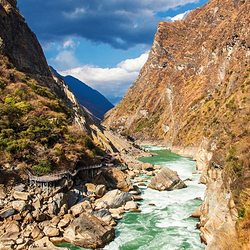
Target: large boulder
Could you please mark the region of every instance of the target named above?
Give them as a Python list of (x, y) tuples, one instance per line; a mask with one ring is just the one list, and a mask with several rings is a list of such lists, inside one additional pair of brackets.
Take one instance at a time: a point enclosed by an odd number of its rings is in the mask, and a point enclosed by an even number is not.
[(96, 180), (97, 184), (103, 184), (107, 186), (107, 188), (118, 189), (122, 190), (122, 191), (126, 192), (132, 189), (132, 184), (129, 175), (126, 175), (124, 172), (117, 168), (105, 168), (104, 170), (103, 168), (101, 175), (100, 174), (99, 179)]
[(113, 228), (97, 218), (93, 215), (85, 213), (83, 213), (79, 217), (72, 221), (65, 231), (63, 236), (65, 241), (72, 243), (72, 244), (86, 248), (99, 248), (103, 247), (112, 240), (115, 236), (115, 232)]
[(52, 201), (52, 202), (48, 204), (48, 211), (50, 215), (57, 215), (59, 211), (59, 209), (56, 202), (54, 201)]
[(124, 209), (126, 210), (130, 210), (137, 209), (138, 208), (138, 204), (134, 201), (129, 201), (127, 202), (126, 203)]
[(126, 192), (124, 193), (117, 189), (110, 191), (107, 193), (101, 198), (97, 200), (96, 199), (95, 206), (96, 204), (96, 209), (107, 208), (117, 208), (122, 206), (126, 204), (127, 201), (131, 201), (133, 198), (132, 194)]
[(127, 202), (132, 200), (133, 198), (132, 194), (125, 192), (126, 193), (121, 193), (118, 197), (113, 200), (112, 200), (108, 203), (108, 207), (111, 208), (117, 208), (122, 206), (126, 204)]
[(76, 189), (73, 189), (67, 192), (68, 198), (68, 206), (69, 208), (75, 205), (77, 202), (79, 198), (81, 192), (80, 191)]
[(46, 226), (43, 231), (46, 236), (51, 237), (59, 236), (59, 234), (60, 232), (58, 228), (51, 226)]
[(16, 211), (20, 212), (24, 211), (26, 206), (26, 202), (23, 200), (16, 200), (12, 202), (12, 205), (13, 209), (18, 210)]
[(60, 221), (58, 224), (58, 228), (61, 229), (67, 227), (69, 224), (73, 219), (73, 217), (69, 214), (68, 214), (64, 215), (64, 216)]
[(13, 196), (16, 200), (22, 200), (26, 201), (29, 200), (29, 196), (30, 196), (28, 192), (24, 192), (14, 191)]
[(59, 209), (64, 205), (67, 205), (68, 207), (68, 195), (64, 193), (60, 193), (56, 194), (53, 198), (53, 202), (54, 200), (56, 204)]
[(57, 193), (53, 198), (48, 205), (48, 210), (49, 214), (53, 215), (57, 215), (60, 211), (61, 208), (64, 207), (67, 209), (68, 207), (68, 195), (64, 193)]
[(50, 241), (48, 237), (45, 237), (41, 239), (37, 241), (36, 241), (28, 248), (29, 250), (38, 249), (44, 249), (57, 250), (55, 249), (62, 250), (67, 250), (67, 248), (63, 248), (57, 247), (51, 242)]
[(70, 210), (73, 216), (75, 217), (79, 215), (85, 211), (81, 203), (79, 203), (77, 204), (72, 207), (71, 208)]
[(156, 176), (151, 178), (151, 181), (149, 186), (147, 187), (161, 191), (166, 190), (170, 191), (174, 189), (179, 189), (187, 187), (184, 182), (180, 179), (177, 173), (166, 167), (165, 167), (161, 170), (160, 170)]
[(98, 198), (104, 197), (102, 196), (105, 194), (106, 190), (106, 186), (102, 184), (103, 185), (97, 185), (96, 190), (95, 188), (95, 193)]
[(9, 218), (7, 217), (11, 216), (15, 214), (15, 210), (11, 207), (7, 207), (9, 208), (5, 208), (0, 211), (0, 217), (3, 218)]

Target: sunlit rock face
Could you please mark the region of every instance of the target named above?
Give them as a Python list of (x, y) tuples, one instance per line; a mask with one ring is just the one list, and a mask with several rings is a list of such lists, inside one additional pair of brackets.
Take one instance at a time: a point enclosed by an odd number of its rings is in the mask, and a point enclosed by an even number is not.
[[(233, 230), (238, 211), (243, 211), (248, 198), (243, 194), (249, 184), (249, 154), (250, 142), (249, 138), (250, 122), (250, 109), (249, 105), (250, 89), (250, 36), (249, 15), (250, 1), (212, 0), (205, 5), (191, 12), (184, 20), (170, 23), (160, 21), (148, 60), (142, 69), (138, 78), (122, 100), (120, 104), (106, 114), (104, 125), (143, 142), (161, 142), (178, 152), (190, 153), (197, 158), (197, 165), (200, 170), (205, 170), (202, 181), (208, 185), (207, 197), (205, 201), (208, 206), (202, 210), (206, 215), (202, 218), (216, 218), (217, 209), (211, 201), (213, 187), (216, 187), (218, 205), (223, 195), (228, 206), (220, 215), (220, 222), (211, 220), (202, 230), (203, 238), (208, 245), (221, 235), (224, 237), (222, 241), (230, 243), (230, 236), (237, 234), (243, 239), (249, 230), (245, 223), (246, 217), (236, 223), (237, 233)], [(228, 226), (227, 222), (231, 226), (227, 237), (223, 234)], [(218, 180), (211, 174), (219, 171)]]

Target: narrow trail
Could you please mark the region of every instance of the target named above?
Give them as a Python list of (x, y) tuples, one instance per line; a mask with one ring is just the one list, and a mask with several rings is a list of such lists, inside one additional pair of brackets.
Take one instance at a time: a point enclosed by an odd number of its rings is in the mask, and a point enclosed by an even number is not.
[(40, 176), (36, 176), (31, 173), (28, 169), (25, 169), (26, 173), (28, 174), (29, 180), (30, 181), (38, 182), (42, 183), (46, 183), (53, 182), (60, 180), (65, 177), (69, 176), (73, 177), (77, 175), (80, 171), (92, 170), (97, 169), (99, 169), (104, 165), (100, 164), (99, 165), (95, 165), (82, 167), (78, 169), (73, 172), (68, 170), (66, 171), (62, 171), (46, 175)]

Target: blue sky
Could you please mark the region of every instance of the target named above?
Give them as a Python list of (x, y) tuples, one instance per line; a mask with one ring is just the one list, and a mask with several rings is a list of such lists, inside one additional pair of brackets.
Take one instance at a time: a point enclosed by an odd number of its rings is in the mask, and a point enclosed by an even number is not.
[(127, 90), (136, 79), (141, 68), (145, 62), (153, 41), (157, 26), (159, 21), (174, 21), (170, 19), (181, 14), (205, 4), (209, 0), (55, 0), (51, 1), (47, 0), (19, 0), (18, 5), (28, 24), (37, 36), (42, 46), (48, 62), (52, 66), (63, 75), (70, 74), (83, 81), (90, 86), (96, 89), (102, 93), (113, 102), (123, 96)]

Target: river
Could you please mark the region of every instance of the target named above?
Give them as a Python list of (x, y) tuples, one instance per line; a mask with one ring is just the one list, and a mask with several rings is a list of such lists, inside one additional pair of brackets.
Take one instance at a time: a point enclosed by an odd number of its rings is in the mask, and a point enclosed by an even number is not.
[[(155, 165), (159, 165), (163, 167), (167, 167), (178, 172), (179, 175), (182, 180), (189, 178), (192, 180), (186, 182), (187, 188), (178, 190), (168, 191), (158, 191), (144, 187), (140, 187), (142, 190), (142, 197), (144, 200), (140, 202), (141, 213), (130, 212), (125, 214), (116, 227), (116, 239), (103, 249), (112, 250), (198, 250), (205, 249), (205, 245), (200, 243), (199, 230), (196, 228), (197, 220), (189, 217), (195, 209), (202, 201), (196, 198), (203, 198), (205, 189), (205, 186), (198, 183), (200, 176), (192, 174), (195, 169), (196, 163), (189, 158), (182, 157), (167, 150), (161, 147), (151, 146), (145, 146), (151, 153), (157, 153), (157, 156), (149, 157), (139, 159), (143, 162), (148, 162)], [(151, 177), (143, 176), (139, 176), (138, 179), (148, 179), (144, 182), (148, 184)], [(69, 249), (83, 249), (76, 247), (72, 247)], [(155, 206), (149, 205), (151, 203), (155, 204)]]

